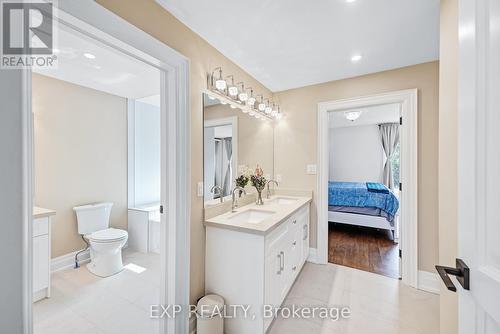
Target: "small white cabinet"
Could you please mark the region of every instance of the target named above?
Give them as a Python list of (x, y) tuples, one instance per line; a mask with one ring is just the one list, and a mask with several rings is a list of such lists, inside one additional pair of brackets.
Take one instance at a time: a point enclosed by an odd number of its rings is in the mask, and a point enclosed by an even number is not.
[(34, 210), (32, 233), (33, 241), (32, 245), (33, 259), (32, 267), (33, 273), (33, 301), (35, 302), (44, 298), (50, 297), (50, 288), (51, 282), (50, 278), (51, 246), (51, 216), (55, 214), (55, 211), (35, 207)]
[(241, 316), (225, 319), (225, 334), (256, 334), (265, 333), (271, 324), (273, 319), (263, 317), (263, 309), (264, 305), (280, 306), (283, 302), (304, 264), (309, 254), (309, 201), (307, 203), (293, 212), (289, 217), (278, 223), (276, 227), (268, 234), (257, 234), (211, 226), (207, 226), (206, 245), (206, 293), (214, 293), (222, 296), (225, 300), (227, 305), (250, 305), (250, 311), (255, 317), (245, 318)]

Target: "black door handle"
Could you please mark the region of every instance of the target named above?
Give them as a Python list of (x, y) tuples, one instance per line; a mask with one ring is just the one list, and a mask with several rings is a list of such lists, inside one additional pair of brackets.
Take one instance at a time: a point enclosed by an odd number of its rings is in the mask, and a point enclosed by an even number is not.
[(456, 268), (448, 267), (437, 265), (435, 266), (437, 271), (446, 286), (448, 290), (456, 292), (456, 288), (451, 279), (448, 275), (452, 275), (456, 276), (458, 281), (462, 286), (466, 290), (470, 290), (470, 272), (469, 267), (465, 264), (463, 260), (459, 259), (456, 259)]

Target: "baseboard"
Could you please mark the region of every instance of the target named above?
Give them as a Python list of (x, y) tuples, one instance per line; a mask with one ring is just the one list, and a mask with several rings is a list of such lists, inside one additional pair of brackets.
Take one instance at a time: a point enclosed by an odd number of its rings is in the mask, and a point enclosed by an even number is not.
[(418, 289), (428, 292), (436, 294), (440, 294), (440, 282), (439, 277), (437, 273), (435, 273), (424, 271), (418, 271)]
[(307, 261), (310, 262), (318, 264), (317, 252), (317, 248), (310, 248), (309, 251), (309, 255)]
[(196, 325), (196, 316), (195, 318), (194, 316), (190, 318), (189, 323), (189, 333), (192, 334), (196, 334), (197, 330)]
[[(51, 259), (51, 272), (54, 272), (66, 269), (74, 268), (75, 262), (75, 256), (78, 251), (73, 252)], [(81, 265), (90, 262), (90, 253), (88, 249), (79, 255), (79, 264)]]

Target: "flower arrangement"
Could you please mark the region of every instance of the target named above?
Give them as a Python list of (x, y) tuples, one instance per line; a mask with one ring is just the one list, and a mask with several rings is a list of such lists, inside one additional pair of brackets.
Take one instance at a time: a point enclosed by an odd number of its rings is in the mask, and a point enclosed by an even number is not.
[(261, 205), (263, 204), (262, 195), (263, 194), (261, 194), (264, 189), (267, 182), (266, 178), (263, 176), (263, 172), (262, 167), (261, 169), (259, 165), (256, 166), (255, 172), (250, 178), (252, 185), (256, 188), (258, 195), (256, 204)]

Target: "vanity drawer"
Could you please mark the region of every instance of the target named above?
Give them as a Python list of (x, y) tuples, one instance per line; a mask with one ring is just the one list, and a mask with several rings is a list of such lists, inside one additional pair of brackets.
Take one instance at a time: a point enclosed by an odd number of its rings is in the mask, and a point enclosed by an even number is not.
[(40, 218), (34, 219), (33, 224), (33, 237), (39, 236), (41, 235), (45, 235), (49, 233), (49, 218), (47, 217), (42, 217), (44, 218)]

